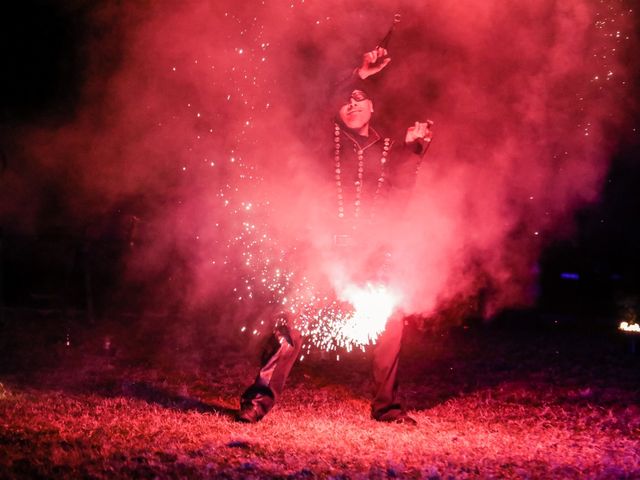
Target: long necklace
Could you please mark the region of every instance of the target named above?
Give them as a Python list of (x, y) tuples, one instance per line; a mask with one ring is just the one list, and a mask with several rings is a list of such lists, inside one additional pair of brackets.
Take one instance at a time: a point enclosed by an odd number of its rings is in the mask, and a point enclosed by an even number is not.
[[(356, 152), (358, 161), (357, 179), (354, 183), (355, 187), (354, 216), (356, 219), (360, 216), (361, 197), (363, 185), (364, 167), (364, 151), (375, 144), (381, 137), (372, 127), (371, 129), (377, 137), (362, 148), (359, 143), (355, 138), (345, 131), (345, 135), (351, 140), (358, 149)], [(342, 178), (341, 157), (341, 144), (340, 140), (341, 128), (336, 122), (334, 125), (334, 137), (335, 149), (334, 153), (335, 171), (335, 176), (337, 191), (338, 217), (342, 219), (345, 215), (344, 194)], [(389, 151), (391, 146), (391, 142), (390, 138), (384, 138), (383, 143), (383, 151), (380, 160), (380, 174), (377, 180), (376, 190), (374, 196), (374, 207), (385, 180), (385, 168)]]

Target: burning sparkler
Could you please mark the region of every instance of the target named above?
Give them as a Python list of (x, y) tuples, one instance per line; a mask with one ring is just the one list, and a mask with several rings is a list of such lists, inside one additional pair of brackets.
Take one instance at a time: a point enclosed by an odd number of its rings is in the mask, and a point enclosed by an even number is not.
[(308, 340), (303, 348), (309, 355), (312, 345), (326, 352), (335, 351), (340, 348), (350, 352), (355, 349), (365, 351), (368, 345), (375, 344), (378, 338), (384, 331), (388, 321), (396, 309), (399, 302), (399, 296), (395, 294), (384, 285), (367, 283), (364, 287), (353, 284), (347, 285), (340, 293), (340, 301), (328, 301), (327, 297), (314, 299), (299, 304), (301, 308), (292, 307), (291, 312), (297, 314), (295, 321), (296, 327)]
[[(377, 338), (384, 332), (387, 323), (399, 304), (400, 297), (384, 285), (369, 283), (362, 286), (351, 283), (340, 289), (337, 297), (319, 294), (304, 276), (298, 280), (292, 275), (282, 275), (273, 283), (269, 282), (263, 286), (276, 295), (271, 304), (279, 303), (284, 309), (294, 326), (308, 340), (302, 348), (308, 355), (313, 347), (329, 352), (343, 349), (349, 352), (355, 349), (366, 351), (366, 347), (376, 343)], [(241, 332), (251, 332), (255, 335), (262, 335), (264, 328), (272, 328), (270, 322), (259, 321), (257, 328), (242, 327)], [(290, 293), (279, 298), (286, 290)]]
[(344, 290), (344, 297), (354, 308), (353, 314), (346, 319), (346, 323), (342, 326), (341, 333), (344, 338), (358, 345), (364, 345), (375, 342), (377, 338), (383, 331), (397, 304), (397, 297), (390, 292), (385, 286), (368, 284), (363, 288), (351, 284)]
[(381, 333), (385, 330), (386, 324), (393, 313), (398, 303), (398, 296), (382, 285), (368, 283), (364, 286), (349, 284), (339, 293), (340, 301), (336, 300), (328, 302), (326, 297), (317, 301), (306, 302), (301, 305), (300, 314), (296, 320), (301, 331), (309, 337), (309, 343), (325, 351), (330, 351), (342, 348), (349, 352), (356, 348), (365, 351), (367, 345), (374, 344)]

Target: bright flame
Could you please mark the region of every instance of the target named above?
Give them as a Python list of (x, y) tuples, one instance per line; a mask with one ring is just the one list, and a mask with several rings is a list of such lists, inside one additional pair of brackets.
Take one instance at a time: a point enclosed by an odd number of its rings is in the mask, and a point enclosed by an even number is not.
[(397, 304), (397, 298), (383, 285), (366, 284), (365, 287), (350, 285), (345, 288), (342, 297), (354, 306), (354, 313), (346, 319), (346, 323), (341, 328), (341, 335), (350, 343), (361, 345), (375, 342), (378, 336), (384, 331), (387, 322)]
[(619, 329), (623, 331), (628, 332), (640, 333), (640, 324), (636, 323), (631, 323), (631, 324), (625, 321), (624, 321), (619, 324)]

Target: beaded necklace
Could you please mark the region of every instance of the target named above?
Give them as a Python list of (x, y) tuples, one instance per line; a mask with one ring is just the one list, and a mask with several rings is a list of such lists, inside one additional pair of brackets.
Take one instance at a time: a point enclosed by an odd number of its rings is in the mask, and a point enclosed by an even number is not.
[[(356, 151), (358, 162), (357, 179), (354, 183), (355, 187), (354, 217), (359, 219), (363, 183), (364, 169), (364, 151), (379, 141), (381, 138), (377, 131), (370, 127), (376, 138), (363, 147), (359, 143), (355, 138), (346, 131), (343, 132), (354, 144), (359, 149)], [(334, 153), (335, 171), (335, 175), (337, 191), (338, 217), (342, 219), (345, 215), (341, 161), (341, 145), (340, 140), (341, 128), (336, 122), (334, 125), (334, 137), (335, 149)], [(373, 201), (375, 205), (385, 180), (385, 170), (387, 159), (391, 144), (390, 138), (384, 138), (382, 157), (380, 159), (380, 173), (378, 179)], [(371, 212), (373, 216), (373, 208)]]

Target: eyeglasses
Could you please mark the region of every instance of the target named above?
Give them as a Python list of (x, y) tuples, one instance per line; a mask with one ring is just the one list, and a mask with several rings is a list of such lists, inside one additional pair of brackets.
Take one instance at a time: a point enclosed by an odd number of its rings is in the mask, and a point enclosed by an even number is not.
[(356, 101), (362, 101), (368, 99), (370, 99), (369, 95), (365, 92), (361, 90), (355, 90), (351, 92), (349, 97), (345, 104), (350, 102), (349, 101), (352, 99)]

